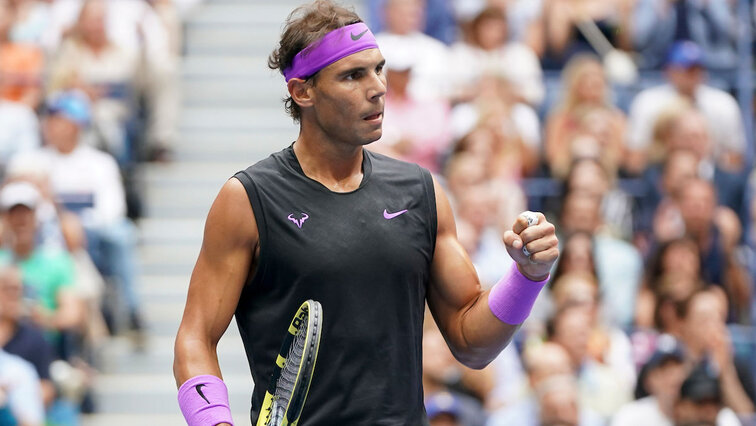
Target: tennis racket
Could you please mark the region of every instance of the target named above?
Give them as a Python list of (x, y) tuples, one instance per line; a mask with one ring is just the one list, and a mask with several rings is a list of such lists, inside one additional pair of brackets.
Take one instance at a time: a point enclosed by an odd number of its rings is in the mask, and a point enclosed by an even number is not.
[(291, 322), (276, 361), (276, 366), (269, 383), (257, 422), (257, 426), (297, 426), (309, 389), (317, 357), (320, 341), (323, 317), (322, 308), (319, 302), (307, 299), (300, 307)]

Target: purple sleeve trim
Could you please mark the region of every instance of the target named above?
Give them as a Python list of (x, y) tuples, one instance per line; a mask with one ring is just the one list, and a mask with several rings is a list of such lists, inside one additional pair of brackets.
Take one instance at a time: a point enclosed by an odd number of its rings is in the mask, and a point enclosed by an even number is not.
[(500, 320), (505, 323), (512, 325), (521, 324), (529, 315), (537, 297), (541, 290), (548, 281), (548, 275), (545, 280), (537, 282), (529, 279), (522, 274), (515, 263), (510, 269), (491, 290), (489, 294), (488, 302), (491, 312)]
[(228, 392), (225, 383), (218, 377), (211, 375), (200, 375), (187, 380), (179, 389), (178, 400), (181, 410), (189, 426), (214, 426), (224, 422), (233, 425), (228, 399)]

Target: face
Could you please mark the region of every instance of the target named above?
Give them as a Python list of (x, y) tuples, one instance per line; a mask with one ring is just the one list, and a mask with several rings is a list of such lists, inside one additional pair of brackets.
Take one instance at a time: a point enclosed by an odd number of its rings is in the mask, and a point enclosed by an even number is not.
[(593, 243), (589, 235), (581, 233), (574, 235), (567, 240), (561, 262), (565, 262), (563, 269), (565, 273), (574, 272), (584, 272), (593, 273), (594, 269), (593, 256)]
[(690, 181), (681, 191), (679, 203), (680, 211), (687, 231), (694, 235), (698, 235), (703, 232), (707, 231), (712, 224), (717, 203), (713, 188), (707, 182), (701, 181)]
[(87, 43), (95, 45), (101, 45), (106, 43), (107, 39), (105, 25), (106, 7), (104, 1), (91, 1), (86, 3), (80, 14), (79, 23), (79, 27), (82, 34), (83, 38)]
[(312, 119), (318, 130), (324, 133), (327, 140), (354, 146), (362, 146), (378, 140), (382, 134), (382, 125), (386, 88), (386, 79), (383, 69), (384, 59), (378, 49), (368, 49), (346, 57), (321, 70), (316, 78), (318, 80), (307, 89), (311, 100), (311, 108), (303, 108), (302, 115), (303, 120)]
[(72, 121), (59, 114), (55, 114), (45, 118), (44, 131), (45, 141), (60, 152), (66, 154), (74, 150), (78, 143), (79, 131), (78, 125)]
[(588, 63), (579, 73), (576, 79), (575, 85), (576, 97), (582, 103), (600, 103), (604, 100), (606, 85), (602, 68), (600, 64), (596, 63)]
[(690, 346), (701, 348), (706, 347), (708, 341), (712, 335), (718, 332), (721, 327), (725, 327), (725, 320), (726, 312), (723, 311), (722, 305), (717, 296), (711, 293), (701, 293), (696, 295), (693, 299), (689, 301), (690, 305), (686, 316), (683, 320), (683, 330), (686, 343)]
[(666, 72), (667, 77), (671, 84), (683, 95), (692, 97), (697, 87), (702, 83), (704, 76), (704, 70), (700, 67), (695, 66), (687, 68), (668, 68)]
[(397, 34), (409, 34), (422, 29), (424, 17), (424, 10), (425, 2), (422, 0), (388, 0), (386, 3), (385, 15), (386, 21), (386, 25), (390, 32)]
[(592, 234), (599, 224), (600, 220), (600, 203), (599, 198), (589, 194), (579, 193), (572, 193), (567, 196), (563, 206), (564, 210), (562, 218), (562, 224), (566, 232), (586, 232)]
[(503, 45), (506, 40), (507, 32), (507, 25), (504, 19), (488, 18), (486, 19), (482, 19), (475, 29), (475, 38), (482, 49), (487, 50), (493, 50)]
[(591, 316), (588, 308), (578, 307), (573, 307), (562, 313), (555, 324), (555, 328), (554, 341), (565, 348), (571, 359), (573, 368), (577, 368), (583, 361), (586, 355), (590, 333)]
[(570, 387), (563, 389), (555, 389), (541, 396), (540, 401), (541, 421), (540, 425), (557, 426), (577, 426), (579, 421), (578, 406), (575, 389)]
[(601, 167), (597, 162), (591, 161), (581, 161), (575, 164), (575, 168), (570, 176), (571, 178), (568, 184), (570, 190), (583, 191), (590, 193), (596, 196), (602, 196), (609, 188), (609, 184), (606, 175)]
[(573, 374), (569, 356), (563, 347), (555, 343), (547, 342), (526, 352), (528, 369), (528, 375), (532, 389), (536, 387), (549, 378), (562, 375), (567, 376)]
[(23, 242), (34, 241), (36, 230), (36, 218), (35, 211), (28, 207), (23, 205), (17, 205), (10, 208), (6, 213), (6, 222), (15, 239)]
[(677, 395), (686, 375), (686, 370), (682, 361), (675, 359), (669, 359), (648, 373), (645, 384), (650, 394), (658, 398), (662, 398), (666, 400), (673, 400)]
[(671, 150), (678, 149), (686, 149), (691, 151), (697, 155), (699, 159), (708, 158), (710, 151), (710, 143), (707, 123), (705, 118), (701, 115), (697, 113), (688, 113), (676, 120), (670, 132), (667, 148)]
[(698, 160), (696, 156), (692, 151), (684, 150), (676, 150), (671, 152), (664, 169), (664, 174), (662, 178), (663, 185), (666, 193), (675, 197), (683, 186), (685, 182), (697, 176), (698, 168)]
[(671, 244), (664, 252), (661, 260), (663, 269), (665, 273), (674, 273), (689, 278), (698, 278), (700, 271), (700, 260), (698, 248), (692, 241), (686, 240), (682, 240)]
[(675, 418), (675, 424), (679, 426), (717, 426), (717, 418), (720, 408), (719, 402), (703, 402), (697, 403), (686, 399), (676, 403), (674, 412)]

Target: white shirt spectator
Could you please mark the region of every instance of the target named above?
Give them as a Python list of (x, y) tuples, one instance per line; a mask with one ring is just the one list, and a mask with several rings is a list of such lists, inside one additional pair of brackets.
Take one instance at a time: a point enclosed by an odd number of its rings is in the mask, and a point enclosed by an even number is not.
[[(448, 80), (449, 55), (447, 47), (441, 42), (429, 36), (419, 32), (406, 35), (401, 35), (384, 32), (376, 35), (376, 40), (382, 51), (386, 52), (395, 51), (402, 51), (414, 59), (413, 63), (411, 80), (408, 90), (414, 99), (435, 99), (447, 97), (450, 90)], [(385, 53), (388, 58), (392, 53)]]
[[(727, 151), (743, 154), (746, 148), (745, 134), (741, 111), (736, 101), (731, 95), (724, 91), (710, 86), (700, 85), (696, 90), (694, 97), (694, 105), (707, 119), (713, 143), (712, 149), (715, 158)], [(644, 90), (637, 95), (630, 106), (627, 146), (633, 150), (645, 150), (652, 142), (652, 134), (655, 123), (660, 114), (677, 100), (679, 96), (673, 86), (666, 84)]]
[[(655, 397), (650, 396), (629, 403), (620, 408), (612, 419), (611, 426), (634, 426), (638, 425), (673, 426), (673, 422), (664, 415), (661, 411)], [(735, 413), (730, 408), (723, 408), (717, 416), (717, 426), (737, 426), (741, 425)]]
[[(107, 23), (106, 27), (109, 39), (120, 46), (133, 52), (140, 52), (144, 46), (150, 59), (158, 60), (169, 51), (170, 40), (167, 31), (150, 5), (145, 1), (123, 0), (107, 0)], [(49, 52), (55, 52), (61, 43), (65, 31), (72, 27), (78, 18), (84, 0), (56, 0), (52, 5), (50, 11), (50, 24), (42, 39), (42, 43)]]
[(44, 424), (44, 409), (39, 378), (32, 364), (19, 357), (0, 350), (0, 393), (4, 394), (10, 411), (20, 424), (32, 426)]
[(472, 85), (484, 74), (501, 75), (510, 81), (516, 93), (531, 105), (539, 105), (545, 96), (541, 66), (538, 58), (531, 48), (520, 42), (508, 42), (502, 47), (492, 51), (487, 51), (465, 43), (457, 43), (453, 45), (450, 52), (451, 60), (447, 67), (451, 69), (453, 85), (465, 87)]
[(29, 150), (36, 148), (40, 146), (40, 130), (38, 120), (33, 110), (22, 104), (0, 100), (0, 163), (6, 164), (11, 157), (17, 152)]
[(70, 200), (91, 200), (91, 206), (81, 208), (80, 217), (83, 225), (89, 227), (107, 226), (122, 221), (126, 213), (125, 193), (118, 166), (113, 157), (81, 142), (70, 154), (65, 155), (52, 148), (47, 147), (19, 154), (12, 158), (8, 168), (10, 174), (16, 169), (26, 169), (31, 166), (47, 171), (52, 188), (57, 198), (65, 203)]
[[(540, 129), (541, 126), (537, 114), (533, 108), (526, 104), (518, 103), (511, 107), (509, 120), (525, 145), (536, 151), (540, 152), (542, 144)], [(458, 139), (463, 137), (475, 128), (478, 123), (480, 118), (480, 114), (474, 103), (464, 103), (456, 105), (452, 110), (451, 125), (454, 138)]]

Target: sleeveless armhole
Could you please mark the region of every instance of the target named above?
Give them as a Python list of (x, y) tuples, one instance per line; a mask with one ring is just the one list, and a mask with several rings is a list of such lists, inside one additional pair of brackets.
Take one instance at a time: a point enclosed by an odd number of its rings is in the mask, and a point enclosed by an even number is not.
[(268, 228), (265, 217), (265, 213), (263, 209), (255, 183), (247, 171), (245, 170), (236, 173), (233, 177), (240, 181), (244, 187), (253, 211), (258, 230), (260, 253), (254, 274), (249, 274), (247, 282), (247, 287), (251, 287), (254, 282), (264, 276), (266, 252), (265, 248), (267, 244), (268, 234)]
[(431, 258), (434, 256), (435, 250), (437, 231), (438, 224), (437, 220), (437, 210), (435, 193), (435, 189), (431, 173), (426, 169), (418, 166), (421, 172), (424, 188), (428, 202), (429, 222), (430, 226)]

